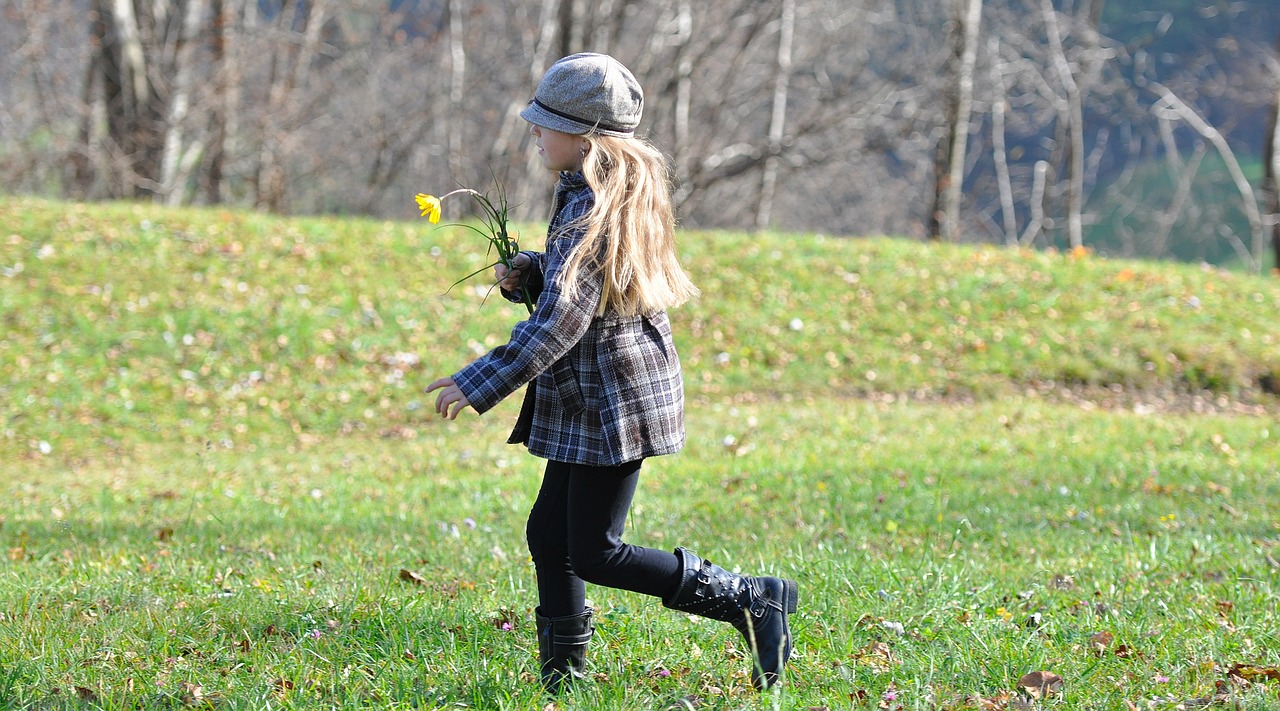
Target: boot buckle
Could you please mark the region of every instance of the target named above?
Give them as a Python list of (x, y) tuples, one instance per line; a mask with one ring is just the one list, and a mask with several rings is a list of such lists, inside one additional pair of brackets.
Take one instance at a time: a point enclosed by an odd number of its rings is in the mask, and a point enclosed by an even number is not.
[(710, 564), (704, 560), (703, 565), (698, 570), (695, 577), (697, 584), (698, 582), (697, 593), (700, 597), (705, 594), (704, 589), (712, 583), (713, 578)]
[(764, 616), (772, 605), (770, 600), (763, 596), (755, 595), (752, 598), (749, 608), (749, 612), (753, 617), (760, 618)]

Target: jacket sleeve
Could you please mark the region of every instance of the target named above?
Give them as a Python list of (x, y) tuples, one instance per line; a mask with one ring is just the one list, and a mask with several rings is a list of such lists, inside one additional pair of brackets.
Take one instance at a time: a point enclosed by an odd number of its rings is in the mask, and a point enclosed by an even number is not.
[(454, 374), (453, 379), (473, 408), (482, 414), (533, 379), (570, 351), (584, 335), (594, 318), (601, 296), (604, 277), (597, 271), (580, 276), (577, 292), (573, 299), (566, 298), (563, 286), (556, 277), (568, 254), (579, 241), (576, 237), (566, 236), (549, 242), (547, 250), (538, 261), (542, 285), (533, 314), (526, 320), (515, 325), (508, 343), (496, 348)]

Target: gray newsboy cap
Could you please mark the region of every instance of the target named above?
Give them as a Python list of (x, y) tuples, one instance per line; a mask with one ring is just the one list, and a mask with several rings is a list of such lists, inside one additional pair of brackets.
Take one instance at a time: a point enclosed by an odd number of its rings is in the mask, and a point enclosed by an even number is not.
[(611, 56), (593, 53), (579, 53), (558, 60), (545, 73), (536, 90), (534, 99), (519, 114), (529, 123), (564, 133), (580, 135), (592, 132), (615, 137), (631, 138), (640, 121), (643, 108), (643, 90), (629, 69)]

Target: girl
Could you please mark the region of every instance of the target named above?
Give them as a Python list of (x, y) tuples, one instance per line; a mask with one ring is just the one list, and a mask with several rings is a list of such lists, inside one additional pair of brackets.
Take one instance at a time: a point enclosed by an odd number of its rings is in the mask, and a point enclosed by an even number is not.
[(733, 574), (681, 548), (668, 552), (624, 543), (621, 536), (645, 458), (677, 452), (684, 443), (682, 377), (666, 311), (698, 293), (677, 261), (666, 162), (658, 151), (634, 134), (642, 114), (643, 94), (634, 76), (613, 57), (585, 52), (558, 60), (543, 77), (530, 104), (522, 111), (545, 168), (559, 173), (545, 253), (521, 252), (510, 269), (494, 267), (503, 295), (518, 302), (526, 289), (537, 305), (529, 319), (516, 325), (509, 341), (449, 377), (434, 381), (425, 392), (437, 391), (436, 412), (452, 420), (467, 406), (482, 414), (527, 383), (528, 388), (510, 443), (524, 443), (532, 454), (547, 460), (543, 482), (527, 522), (527, 541), (536, 573), (540, 607), (535, 612), (543, 686), (553, 694), (582, 674), (592, 630), (591, 609), (586, 607), (585, 581), (660, 597), (666, 607), (728, 622), (742, 633), (754, 654), (753, 683), (762, 690), (775, 683), (792, 650), (788, 614), (797, 610), (797, 585), (791, 580)]

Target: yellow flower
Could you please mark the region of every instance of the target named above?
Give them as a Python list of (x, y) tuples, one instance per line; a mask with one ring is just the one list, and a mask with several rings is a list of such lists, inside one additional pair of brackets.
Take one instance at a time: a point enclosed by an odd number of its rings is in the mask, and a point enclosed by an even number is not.
[[(482, 226), (462, 225), (485, 237), (489, 244), (490, 252), (497, 251), (497, 261), (455, 282), (454, 286), (499, 263), (512, 270), (514, 261), (520, 250), (517, 238), (508, 231), (508, 208), (505, 196), (498, 184), (496, 202), (487, 195), (469, 188), (461, 187), (439, 197), (423, 193), (415, 194), (415, 201), (421, 215), (434, 224), (439, 222), (441, 215), (441, 205), (443, 201), (455, 195), (463, 193), (470, 195), (479, 207)], [(535, 309), (528, 292), (522, 289), (525, 306), (530, 313)]]
[(433, 224), (438, 223), (441, 216), (441, 200), (431, 195), (419, 193), (414, 197), (418, 208), (421, 212), (421, 216), (426, 217)]

